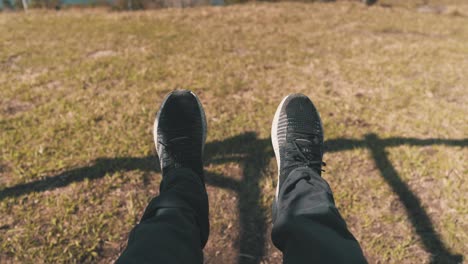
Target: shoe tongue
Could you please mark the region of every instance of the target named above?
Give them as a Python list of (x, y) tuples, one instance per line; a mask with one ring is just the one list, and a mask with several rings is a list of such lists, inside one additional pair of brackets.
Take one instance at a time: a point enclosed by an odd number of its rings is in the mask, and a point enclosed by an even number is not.
[(319, 141), (317, 137), (312, 138), (313, 142), (309, 140), (305, 139), (295, 139), (294, 141), (299, 149), (300, 152), (308, 159), (309, 159), (313, 158), (314, 154), (313, 149), (314, 145), (316, 145), (320, 142), (317, 141)]

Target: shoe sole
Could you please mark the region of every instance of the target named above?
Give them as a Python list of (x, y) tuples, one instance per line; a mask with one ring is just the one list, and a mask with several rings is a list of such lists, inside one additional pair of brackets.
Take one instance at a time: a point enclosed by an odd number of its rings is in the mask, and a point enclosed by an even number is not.
[[(189, 91), (195, 98), (200, 109), (200, 112), (202, 120), (203, 137), (202, 140), (203, 140), (202, 145), (202, 158), (203, 156), (204, 150), (207, 132), (207, 125), (206, 116), (202, 105), (197, 95), (191, 91)], [(159, 119), (161, 112), (165, 105), (167, 101), (174, 92), (172, 92), (167, 95), (166, 96), (156, 116), (153, 129), (153, 136), (156, 148), (157, 153), (158, 152), (158, 157), (159, 155), (158, 149), (159, 151), (158, 136), (158, 127)]]
[[(275, 113), (272, 124), (271, 134), (271, 138), (274, 151), (277, 162), (278, 173), (277, 180), (277, 185), (275, 195), (275, 199), (277, 199), (279, 192), (280, 170), (280, 165), (281, 163), (279, 149), (279, 144), (277, 134), (277, 130), (279, 121), (280, 113), (285, 101), (291, 96), (295, 95), (297, 94), (290, 94), (283, 98), (283, 99), (279, 105)], [(319, 117), (320, 127), (323, 135), (324, 132), (322, 122), (319, 114), (317, 110), (317, 113)], [(313, 102), (307, 97), (311, 102), (313, 105)], [(316, 109), (315, 106), (314, 104), (314, 108)]]
[(284, 103), (288, 97), (289, 98), (291, 95), (291, 94), (283, 98), (276, 111), (273, 119), (271, 133), (271, 138), (274, 151), (277, 162), (278, 173), (277, 180), (277, 185), (275, 194), (275, 198), (279, 197), (278, 196), (279, 190), (280, 166), (280, 161), (279, 144), (277, 136), (277, 131), (280, 113)]

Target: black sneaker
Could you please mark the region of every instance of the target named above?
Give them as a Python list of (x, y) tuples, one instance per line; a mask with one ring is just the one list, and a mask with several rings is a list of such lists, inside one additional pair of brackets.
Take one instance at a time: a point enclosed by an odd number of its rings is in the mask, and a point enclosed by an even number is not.
[(201, 177), (203, 177), (203, 153), (207, 130), (205, 114), (201, 104), (198, 98), (193, 92), (186, 90), (176, 90), (167, 95), (156, 117), (154, 125), (154, 139), (163, 176), (170, 170), (174, 168), (187, 168), (192, 170)]
[(323, 152), (323, 142), (324, 138), (322, 124), (319, 114), (312, 102), (307, 96), (300, 94), (290, 94), (284, 98), (278, 107), (273, 120), (271, 135), (274, 150), (278, 166), (278, 180), (276, 194), (277, 197), (281, 185), (288, 176), (292, 170), (301, 167), (310, 167), (320, 175), (322, 171), (322, 165), (326, 165), (322, 162)]

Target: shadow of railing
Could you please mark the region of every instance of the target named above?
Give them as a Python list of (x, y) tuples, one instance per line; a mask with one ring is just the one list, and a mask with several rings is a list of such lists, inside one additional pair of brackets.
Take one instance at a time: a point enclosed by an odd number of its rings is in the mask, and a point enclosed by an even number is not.
[[(207, 144), (205, 150), (206, 165), (213, 164), (223, 164), (229, 162), (235, 162), (241, 165), (243, 169), (243, 177), (239, 180), (208, 171), (205, 174), (207, 184), (213, 186), (234, 191), (238, 197), (239, 222), (240, 226), (238, 264), (259, 263), (265, 254), (267, 222), (265, 209), (261, 205), (261, 190), (259, 185), (269, 160), (274, 156), (270, 143), (270, 139), (258, 139), (255, 133), (249, 132), (220, 141), (214, 141)], [(453, 254), (449, 251), (434, 228), (433, 223), (418, 198), (401, 178), (391, 163), (385, 150), (388, 147), (404, 145), (420, 146), (437, 145), (455, 146), (464, 147), (468, 146), (468, 139), (453, 140), (447, 139), (387, 138), (382, 140), (376, 134), (368, 134), (362, 139), (353, 139), (339, 138), (326, 141), (325, 146), (327, 152), (336, 152), (361, 148), (368, 148), (383, 178), (399, 198), (407, 213), (416, 233), (420, 238), (426, 251), (431, 254), (431, 263), (460, 263), (464, 260), (461, 255)], [(67, 186), (71, 183), (97, 179), (118, 171), (128, 171), (135, 170), (159, 172), (159, 164), (153, 155), (143, 157), (127, 157), (101, 158), (97, 159), (90, 165), (69, 170), (50, 177), (5, 188), (0, 191), (0, 201), (7, 198), (20, 196), (35, 192), (41, 192)]]
[(403, 181), (390, 161), (385, 148), (404, 145), (417, 146), (440, 145), (465, 147), (468, 146), (468, 139), (453, 140), (451, 139), (431, 139), (401, 138), (397, 137), (393, 138), (381, 139), (375, 134), (366, 134), (363, 140), (345, 139), (339, 139), (331, 140), (326, 142), (326, 148), (328, 152), (335, 152), (359, 148), (365, 148), (369, 149), (376, 165), (380, 172), (383, 178), (395, 194), (397, 194), (400, 201), (403, 205), (414, 229), (417, 235), (419, 236), (426, 251), (431, 254), (431, 263), (461, 263), (464, 256), (451, 253), (444, 244), (436, 231), (430, 218), (422, 206), (419, 198), (412, 192), (407, 184)]

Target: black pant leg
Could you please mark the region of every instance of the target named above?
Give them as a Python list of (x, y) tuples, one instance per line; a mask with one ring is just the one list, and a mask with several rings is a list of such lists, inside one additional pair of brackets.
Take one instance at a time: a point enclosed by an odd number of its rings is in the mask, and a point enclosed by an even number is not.
[(272, 238), (273, 242), (283, 253), (283, 260), (285, 264), (316, 263), (367, 263), (359, 244), (348, 229), (345, 222), (336, 208), (331, 190), (327, 182), (313, 170), (305, 167), (293, 170), (281, 187), (278, 197), (273, 206), (273, 223)]
[(160, 188), (160, 195), (152, 200), (148, 206), (139, 224), (134, 227), (130, 234), (127, 247), (116, 263), (162, 263), (166, 264), (179, 263), (203, 263), (203, 249), (207, 241), (209, 233), (208, 206), (208, 199), (204, 183), (193, 171), (186, 169), (174, 169), (165, 175)]

